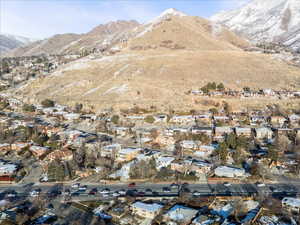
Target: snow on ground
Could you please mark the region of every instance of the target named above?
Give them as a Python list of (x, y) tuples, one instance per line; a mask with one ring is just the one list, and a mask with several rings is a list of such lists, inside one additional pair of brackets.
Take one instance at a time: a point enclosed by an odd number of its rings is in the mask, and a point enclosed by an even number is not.
[(222, 31), (222, 25), (219, 24), (215, 22), (211, 22), (212, 31), (210, 32), (212, 32), (212, 36), (216, 38), (217, 36), (218, 38), (218, 36)]
[(120, 94), (126, 92), (129, 88), (128, 89), (128, 84), (123, 84), (120, 86), (115, 86), (109, 89), (101, 95), (105, 95), (113, 93)]
[(62, 70), (63, 72), (67, 71), (76, 70), (85, 69), (89, 67), (90, 66), (88, 62), (85, 60), (86, 61), (80, 60), (82, 61), (78, 61), (69, 65)]
[(95, 92), (101, 88), (100, 86), (92, 89), (91, 89), (83, 94), (83, 96), (86, 96), (90, 94)]
[(127, 63), (126, 65), (122, 67), (117, 71), (114, 73), (113, 77), (115, 78), (128, 68), (129, 66)]

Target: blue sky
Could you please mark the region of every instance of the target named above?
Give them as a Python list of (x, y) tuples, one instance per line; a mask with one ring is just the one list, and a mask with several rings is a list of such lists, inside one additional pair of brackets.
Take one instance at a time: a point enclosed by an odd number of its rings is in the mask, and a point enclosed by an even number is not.
[(208, 17), (222, 10), (228, 10), (237, 8), (244, 4), (250, 0), (0, 0), (0, 26), (0, 32), (8, 33), (18, 35), (34, 38), (44, 38), (61, 33), (82, 33), (87, 32), (97, 25), (111, 21), (133, 19), (142, 23), (152, 19), (166, 9), (171, 8), (175, 8), (178, 10), (194, 16)]

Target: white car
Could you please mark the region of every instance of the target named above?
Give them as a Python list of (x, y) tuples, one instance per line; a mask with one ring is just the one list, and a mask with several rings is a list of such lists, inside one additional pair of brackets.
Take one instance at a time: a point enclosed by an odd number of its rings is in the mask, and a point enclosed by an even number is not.
[(77, 189), (81, 191), (86, 191), (87, 189), (87, 187), (86, 186), (82, 186)]
[(12, 198), (16, 197), (16, 194), (12, 193), (10, 193), (6, 195), (8, 196), (6, 197)]
[(71, 188), (74, 188), (75, 189), (80, 187), (80, 183), (74, 183), (76, 184), (72, 184)]
[(30, 196), (33, 197), (38, 197), (40, 193), (39, 191), (34, 190), (30, 192)]
[(257, 187), (264, 187), (267, 186), (263, 183), (257, 183)]
[(231, 186), (231, 183), (227, 182), (226, 183), (225, 181), (224, 186), (228, 187)]
[(111, 195), (113, 195), (113, 197), (119, 197), (121, 195), (117, 192), (115, 192)]
[(110, 192), (110, 190), (106, 188), (102, 190), (99, 192), (102, 194), (109, 194)]
[(126, 195), (126, 191), (124, 190), (120, 190), (117, 192), (121, 195)]
[(201, 193), (197, 191), (196, 191), (192, 193), (194, 194), (192, 195), (197, 196), (201, 196)]

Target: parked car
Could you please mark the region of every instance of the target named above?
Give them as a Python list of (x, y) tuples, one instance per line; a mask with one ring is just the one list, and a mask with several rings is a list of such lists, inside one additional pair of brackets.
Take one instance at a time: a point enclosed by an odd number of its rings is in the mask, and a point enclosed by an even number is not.
[(131, 188), (136, 186), (136, 184), (134, 182), (127, 185), (129, 186), (127, 187)]
[(76, 189), (80, 187), (80, 183), (75, 183), (73, 184), (72, 184), (71, 188), (72, 188)]
[(162, 190), (164, 192), (168, 192), (166, 193), (171, 192), (171, 189), (168, 187), (163, 187)]

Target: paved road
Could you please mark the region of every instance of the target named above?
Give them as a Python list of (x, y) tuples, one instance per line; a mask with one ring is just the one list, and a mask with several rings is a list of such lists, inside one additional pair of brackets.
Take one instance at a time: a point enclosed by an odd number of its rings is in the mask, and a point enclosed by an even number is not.
[[(121, 196), (124, 196), (124, 192), (128, 194), (133, 194), (137, 196), (145, 197), (149, 196), (154, 197), (171, 197), (178, 196), (178, 188), (174, 187), (171, 187), (171, 184), (158, 184), (146, 183), (144, 184), (138, 184), (134, 187), (130, 187), (126, 184), (116, 184), (112, 185), (96, 184), (87, 185), (87, 189), (84, 191), (78, 191), (78, 188), (72, 188), (70, 184), (66, 185), (58, 184), (46, 184), (24, 185), (4, 185), (0, 186), (0, 193), (6, 193), (11, 191), (15, 191), (17, 196), (29, 196), (32, 190), (41, 189), (41, 195), (49, 195), (49, 193), (54, 193), (58, 190), (63, 193), (69, 189), (73, 200), (88, 200), (118, 197), (117, 193), (121, 192)], [(300, 193), (300, 183), (284, 184), (266, 184), (265, 186), (259, 187), (254, 184), (232, 184), (228, 185), (220, 184), (190, 184), (181, 188), (181, 190), (185, 190), (185, 192), (195, 196), (250, 196), (254, 194), (273, 195), (277, 195), (278, 197), (295, 196)], [(98, 192), (94, 195), (90, 195), (89, 192), (97, 187)], [(107, 189), (107, 193), (103, 193), (103, 189)], [(7, 194), (1, 197), (7, 197)], [(165, 190), (167, 186), (169, 189)]]

